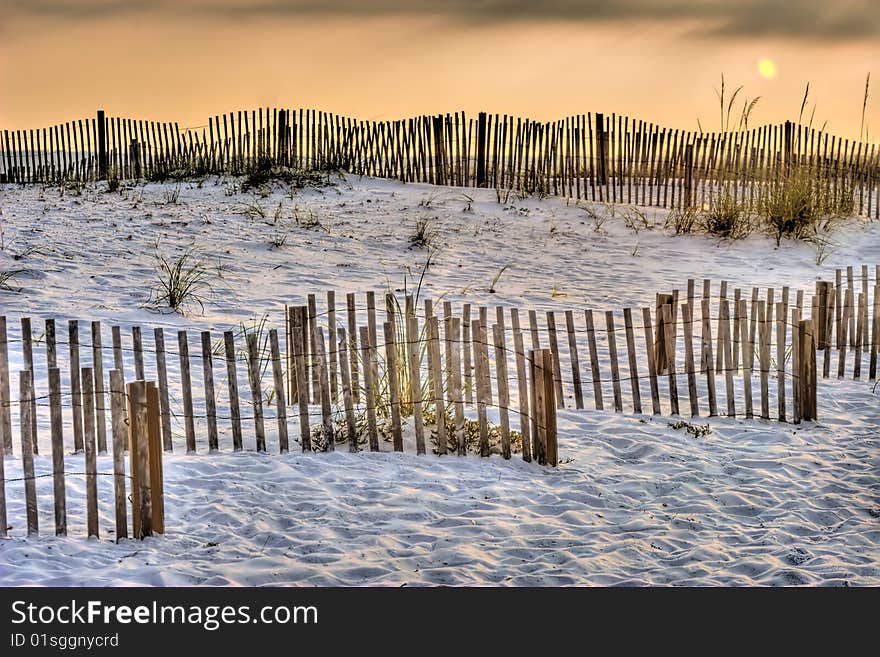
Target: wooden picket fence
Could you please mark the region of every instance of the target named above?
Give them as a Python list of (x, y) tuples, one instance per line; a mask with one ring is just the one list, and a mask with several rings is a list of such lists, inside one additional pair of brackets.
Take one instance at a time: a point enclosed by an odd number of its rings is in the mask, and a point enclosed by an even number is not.
[(183, 129), (176, 123), (163, 123), (108, 116), (100, 109), (94, 118), (79, 119), (47, 128), (4, 131), (0, 143), (0, 182), (90, 181), (109, 178), (158, 180), (211, 173), (237, 174), (280, 166), (312, 171), (332, 171), (446, 185), (495, 188), (605, 202), (672, 208), (712, 205), (725, 193), (754, 208), (792, 172), (807, 174), (837, 207), (848, 207), (866, 217), (880, 218), (880, 158), (875, 145), (844, 139), (792, 122), (732, 132), (710, 133), (669, 129), (629, 117), (588, 113), (544, 123), (501, 114), (479, 113), (475, 119), (462, 112), (389, 121), (365, 121), (309, 109), (262, 108), (209, 117), (207, 125)]
[[(177, 331), (177, 349), (167, 349), (164, 328), (154, 328), (150, 345), (141, 326), (131, 327), (128, 341), (120, 326), (111, 326), (111, 345), (105, 346), (101, 322), (90, 322), (90, 340), (81, 341), (77, 319), (67, 322), (67, 340), (58, 340), (55, 319), (46, 319), (38, 341), (30, 317), (21, 317), (18, 336), (0, 316), (0, 441), (6, 454), (21, 456), (22, 478), (0, 474), (0, 533), (6, 531), (5, 485), (23, 481), (29, 533), (38, 532), (35, 462), (46, 425), (51, 439), (51, 472), (54, 482), (56, 532), (66, 533), (65, 476), (87, 476), (88, 535), (98, 535), (97, 485), (102, 475), (113, 479), (117, 538), (163, 532), (161, 453), (174, 451), (177, 433), (187, 454), (247, 449), (285, 454), (297, 440), (302, 451), (358, 450), (513, 456), (552, 466), (558, 464), (557, 412), (566, 408), (698, 418), (720, 416), (801, 423), (819, 419), (817, 380), (834, 376), (845, 377), (876, 379), (880, 326), (880, 266), (835, 271), (834, 281), (816, 281), (814, 295), (787, 288), (742, 290), (724, 282), (688, 280), (686, 288), (658, 292), (651, 308), (596, 311), (591, 309), (538, 311), (441, 302), (387, 294), (381, 323), (374, 292), (346, 294), (345, 308), (337, 309), (335, 290), (284, 308), (284, 328), (225, 332), (217, 342), (210, 331), (201, 331), (196, 351), (186, 330)], [(10, 396), (9, 345), (20, 345), (19, 397)], [(84, 455), (84, 473), (65, 472), (65, 451)], [(98, 472), (96, 458), (111, 451), (113, 472)], [(133, 526), (129, 535), (125, 501), (130, 491)], [(124, 464), (125, 445), (136, 445), (127, 471)], [(201, 386), (192, 386), (193, 362), (201, 374)], [(13, 441), (13, 413), (17, 415), (19, 442)], [(298, 424), (298, 437), (289, 436), (289, 424)], [(239, 393), (240, 371), (247, 384)]]

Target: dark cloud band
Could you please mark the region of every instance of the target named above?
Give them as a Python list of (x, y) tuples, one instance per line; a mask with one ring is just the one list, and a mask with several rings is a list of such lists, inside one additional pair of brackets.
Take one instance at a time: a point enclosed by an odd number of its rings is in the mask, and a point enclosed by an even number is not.
[(666, 0), (172, 0), (0, 0), (1, 15), (9, 17), (38, 17), (87, 20), (122, 14), (155, 14), (173, 16), (189, 13), (221, 20), (255, 16), (290, 18), (313, 15), (344, 16), (429, 16), (482, 24), (518, 21), (558, 21), (634, 23), (655, 22), (688, 24), (695, 34), (709, 37), (773, 37), (828, 40), (867, 39), (880, 37), (880, 0)]

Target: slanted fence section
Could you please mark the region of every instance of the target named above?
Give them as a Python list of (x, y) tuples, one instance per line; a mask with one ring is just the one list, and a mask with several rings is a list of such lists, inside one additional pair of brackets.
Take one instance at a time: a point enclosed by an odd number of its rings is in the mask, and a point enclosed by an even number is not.
[(803, 176), (811, 180), (832, 208), (880, 219), (880, 156), (877, 145), (849, 140), (791, 122), (730, 132), (711, 133), (670, 129), (630, 117), (589, 113), (543, 123), (507, 115), (480, 113), (475, 117), (459, 112), (389, 121), (365, 121), (310, 109), (261, 108), (208, 117), (207, 125), (186, 130), (179, 125), (107, 116), (100, 110), (96, 116), (46, 128), (4, 131), (0, 140), (0, 182), (89, 181), (108, 178), (157, 180), (210, 173), (237, 174), (285, 166), (310, 171), (333, 171), (445, 185), (493, 188), (595, 201), (668, 208), (701, 207), (731, 200), (755, 208), (785, 180)]

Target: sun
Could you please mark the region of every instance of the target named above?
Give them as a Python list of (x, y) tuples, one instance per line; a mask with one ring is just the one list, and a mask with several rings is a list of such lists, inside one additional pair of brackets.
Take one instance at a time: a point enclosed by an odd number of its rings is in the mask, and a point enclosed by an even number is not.
[(765, 58), (760, 60), (758, 63), (758, 71), (762, 77), (769, 80), (775, 78), (777, 74), (777, 68), (775, 63), (770, 59)]

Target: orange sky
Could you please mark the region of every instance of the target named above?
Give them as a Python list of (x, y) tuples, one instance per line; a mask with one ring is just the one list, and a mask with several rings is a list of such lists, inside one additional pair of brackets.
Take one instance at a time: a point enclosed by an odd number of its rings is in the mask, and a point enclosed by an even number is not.
[[(479, 21), (434, 14), (295, 13), (219, 16), (190, 11), (126, 12), (93, 15), (35, 14), (13, 0), (0, 0), (12, 7), (0, 27), (0, 128), (34, 128), (92, 114), (101, 106), (111, 115), (178, 121), (183, 126), (203, 125), (211, 114), (260, 106), (312, 107), (370, 119), (459, 110), (507, 113), (547, 120), (589, 111), (618, 112), (679, 128), (696, 129), (699, 116), (704, 129), (718, 129), (718, 105), (713, 89), (724, 71), (729, 87), (745, 85), (740, 99), (763, 96), (750, 120), (755, 125), (797, 118), (806, 81), (811, 83), (809, 114), (816, 103), (815, 127), (828, 120), (828, 129), (850, 139), (858, 136), (866, 72), (880, 61), (880, 39), (797, 39), (771, 34), (758, 37), (701, 36), (702, 22), (685, 18), (674, 22), (553, 20)], [(880, 133), (880, 98), (870, 98), (867, 120), (872, 136)], [(760, 76), (757, 64), (763, 58), (774, 60), (779, 74), (770, 81)], [(875, 86), (880, 96), (880, 69)]]

